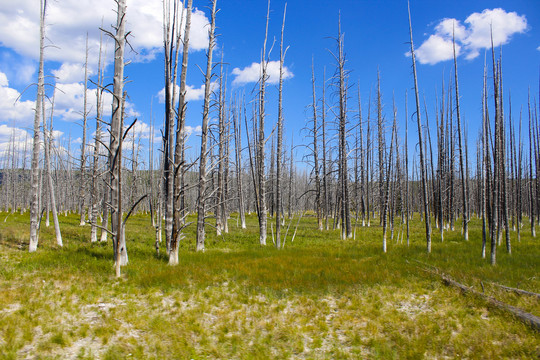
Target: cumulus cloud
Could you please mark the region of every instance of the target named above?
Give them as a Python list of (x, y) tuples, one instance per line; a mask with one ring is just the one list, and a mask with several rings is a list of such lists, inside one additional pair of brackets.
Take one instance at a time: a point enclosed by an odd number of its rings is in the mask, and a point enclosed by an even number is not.
[[(186, 96), (185, 100), (189, 102), (190, 101), (194, 101), (203, 100), (204, 96), (205, 87), (203, 83), (199, 88), (190, 85), (186, 85)], [(165, 88), (163, 88), (157, 94), (159, 103), (165, 103)], [(217, 82), (211, 82), (211, 91), (214, 91), (218, 86)], [(176, 94), (180, 93), (180, 89), (179, 85), (175, 85)], [(175, 97), (175, 103), (178, 104), (178, 94)]]
[[(65, 121), (73, 122), (82, 120), (84, 109), (84, 84), (80, 83), (73, 83), (65, 84), (57, 83), (55, 91), (55, 116)], [(87, 89), (87, 118), (94, 118), (96, 115), (96, 95), (97, 89)], [(103, 91), (102, 96), (102, 116), (107, 117), (111, 116), (112, 110), (112, 94)], [(126, 115), (129, 117), (136, 117), (140, 116), (133, 103), (126, 101)]]
[(15, 89), (9, 87), (9, 81), (5, 73), (0, 72), (0, 122), (7, 122), (14, 121), (23, 126), (32, 124), (34, 115), (34, 102), (29, 100), (21, 102), (19, 98), (21, 94)]
[(0, 86), (3, 87), (9, 86), (9, 83), (7, 77), (4, 73), (0, 73)]
[[(46, 18), (46, 37), (54, 46), (46, 49), (46, 60), (51, 60), (73, 64), (84, 62), (85, 56), (87, 34), (90, 51), (90, 64), (96, 64), (97, 60), (100, 38), (100, 27), (112, 31), (111, 25), (116, 23), (116, 17), (114, 3), (108, 0), (82, 1), (77, 0), (64, 0), (60, 2), (48, 2)], [(10, 48), (21, 55), (37, 59), (39, 54), (39, 8), (33, 0), (2, 0), (0, 4), (0, 45)], [(133, 57), (137, 62), (152, 59), (157, 51), (161, 51), (163, 42), (163, 6), (161, 1), (129, 0), (127, 8), (126, 23), (126, 30), (131, 31), (130, 44), (139, 55), (134, 54), (128, 51), (127, 55)], [(190, 50), (196, 50), (206, 49), (208, 45), (208, 20), (203, 11), (194, 9), (192, 13), (192, 24), (190, 40)], [(108, 41), (108, 54), (112, 54), (113, 41)]]
[[(491, 38), (493, 35), (493, 45), (496, 47), (508, 43), (513, 35), (525, 32), (527, 28), (527, 21), (525, 15), (519, 15), (515, 12), (507, 12), (500, 8), (494, 9), (486, 9), (480, 13), (473, 13), (466, 18), (463, 25), (458, 19), (446, 18), (440, 21), (434, 28), (435, 32), (427, 38), (416, 51), (418, 61), (423, 64), (435, 64), (441, 61), (449, 60), (453, 58), (452, 41), (453, 35), (455, 35), (456, 45), (456, 55), (462, 54), (468, 59), (472, 59), (478, 56), (481, 49), (491, 48)], [(410, 56), (410, 52), (406, 54)]]
[[(233, 69), (232, 73), (235, 77), (232, 84), (238, 85), (242, 85), (259, 81), (261, 73), (261, 63), (254, 62), (249, 66), (242, 69), (238, 68)], [(280, 61), (271, 61), (267, 63), (267, 73), (269, 77), (267, 81), (270, 84), (277, 84), (279, 81), (279, 75)], [(284, 65), (283, 72), (283, 79), (285, 80), (293, 77), (295, 75)]]
[[(84, 81), (84, 71), (85, 73), (84, 65), (80, 64), (63, 63), (60, 68), (56, 70), (52, 70), (53, 75), (55, 76), (58, 83), (71, 83), (80, 82)], [(94, 73), (90, 67), (87, 75), (90, 77)]]
[[(420, 63), (425, 64), (429, 64), (433, 65), (441, 61), (449, 60), (453, 58), (453, 44), (452, 40), (442, 37), (438, 35), (431, 35), (416, 51), (415, 53)], [(458, 55), (460, 47), (457, 43), (456, 46), (456, 55)]]

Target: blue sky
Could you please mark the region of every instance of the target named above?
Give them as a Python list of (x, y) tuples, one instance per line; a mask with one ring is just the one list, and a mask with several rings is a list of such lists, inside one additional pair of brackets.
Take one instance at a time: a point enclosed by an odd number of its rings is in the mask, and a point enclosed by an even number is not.
[[(351, 125), (356, 122), (354, 117), (357, 109), (357, 87), (360, 86), (364, 118), (367, 114), (369, 92), (376, 89), (377, 70), (380, 71), (385, 116), (389, 127), (392, 116), (392, 95), (396, 97), (401, 138), (405, 127), (405, 90), (409, 91), (409, 111), (413, 108), (411, 61), (406, 53), (410, 50), (406, 1), (320, 0), (302, 1), (288, 1), (285, 29), (285, 43), (289, 48), (285, 62), (289, 75), (284, 85), (284, 107), (286, 136), (289, 142), (293, 136), (295, 144), (305, 142), (303, 128), (311, 115), (311, 61), (315, 62), (318, 97), (322, 92), (322, 76), (324, 67), (328, 78), (334, 73), (335, 62), (331, 53), (336, 50), (337, 22), (340, 13), (351, 89), (349, 104)], [(496, 45), (502, 45), (503, 57), (504, 88), (507, 96), (511, 91), (513, 118), (518, 119), (520, 106), (526, 109), (528, 87), (537, 100), (540, 59), (540, 2), (535, 0), (507, 1), (442, 1), (412, 0), (411, 5), (414, 38), (418, 59), (418, 72), (421, 97), (425, 95), (432, 127), (434, 123), (435, 94), (440, 93), (442, 80), (447, 84), (454, 68), (449, 56), (449, 24), (454, 23), (460, 56), (458, 57), (462, 115), (467, 126), (472, 159), (479, 127), (486, 24), (493, 24)], [(82, 100), (82, 70), (86, 33), (90, 39), (90, 70), (95, 76), (101, 19), (107, 29), (114, 21), (114, 1), (49, 0), (47, 23), (47, 36), (54, 46), (46, 49), (46, 75), (55, 75), (58, 89), (54, 130), (59, 146), (66, 147), (71, 138), (71, 148), (75, 151), (80, 145)], [(36, 0), (5, 0), (0, 5), (0, 151), (5, 150), (12, 131), (21, 137), (21, 145), (32, 127), (32, 111), (36, 87), (25, 88), (37, 80), (37, 72), (39, 7)], [(158, 96), (163, 87), (162, 18), (162, 0), (128, 0), (128, 26), (134, 36), (129, 40), (137, 52), (129, 55), (133, 62), (124, 70), (130, 81), (126, 86), (129, 95), (128, 110), (130, 115), (139, 119), (138, 132), (147, 143), (151, 116), (159, 129), (163, 120), (163, 106)], [(220, 58), (223, 51), (229, 92), (244, 92), (249, 99), (255, 86), (250, 75), (256, 72), (263, 41), (267, 2), (263, 0), (218, 0), (217, 26), (219, 35), (216, 59)], [(188, 84), (191, 88), (187, 122), (195, 135), (201, 122), (202, 104), (200, 98), (204, 77), (197, 66), (204, 68), (208, 14), (207, 1), (194, 0), (195, 11), (192, 47), (189, 61)], [(269, 60), (279, 60), (279, 36), (285, 1), (271, 0), (269, 42), (277, 40)], [(270, 84), (267, 108), (269, 133), (277, 117), (276, 84)], [(109, 42), (106, 82), (111, 81), (112, 50)], [(414, 149), (416, 123), (409, 119), (411, 149)], [(93, 133), (96, 124), (90, 113), (89, 134)], [(196, 136), (192, 136), (192, 146), (196, 149)], [(328, 101), (332, 102), (333, 97), (329, 88)], [(89, 101), (94, 109), (93, 91)], [(110, 113), (110, 104), (106, 102), (105, 107)], [(52, 96), (52, 86), (47, 92)], [(24, 91), (19, 101), (14, 101)]]

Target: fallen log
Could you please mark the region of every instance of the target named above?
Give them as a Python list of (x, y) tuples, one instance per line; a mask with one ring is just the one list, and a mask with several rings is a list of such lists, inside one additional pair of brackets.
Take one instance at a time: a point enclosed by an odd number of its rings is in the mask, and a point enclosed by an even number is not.
[(492, 282), (491, 283), (491, 284), (507, 291), (516, 293), (521, 295), (525, 295), (535, 297), (540, 300), (540, 294), (516, 288), (509, 287), (499, 284)]
[[(510, 313), (523, 322), (531, 327), (535, 331), (540, 332), (540, 318), (532, 314), (526, 312), (519, 308), (509, 305), (490, 296), (475, 290), (454, 280), (449, 276), (441, 272), (440, 269), (432, 265), (421, 262), (415, 259), (414, 261), (431, 268), (431, 269), (425, 267), (423, 268), (419, 266), (419, 268), (426, 272), (437, 275), (442, 279), (445, 284), (459, 289), (464, 293), (470, 293), (482, 298), (492, 305), (500, 309)], [(491, 283), (504, 288), (510, 289), (513, 291), (517, 290), (521, 293), (533, 296), (536, 296), (540, 294), (528, 292), (524, 290), (507, 287), (495, 283)]]
[(540, 318), (532, 314), (526, 312), (519, 308), (509, 305), (494, 298), (490, 296), (477, 291), (452, 279), (448, 276), (444, 274), (425, 269), (423, 270), (440, 276), (445, 284), (458, 288), (465, 293), (469, 293), (473, 294), (482, 298), (492, 305), (502, 310), (509, 312), (517, 318), (531, 327), (534, 331), (540, 332)]

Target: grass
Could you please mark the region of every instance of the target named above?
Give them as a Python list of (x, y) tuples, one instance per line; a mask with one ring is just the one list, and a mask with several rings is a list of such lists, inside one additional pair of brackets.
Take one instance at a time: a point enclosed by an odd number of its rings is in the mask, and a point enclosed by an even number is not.
[(540, 335), (509, 315), (491, 307), (482, 300), (443, 285), (439, 279), (421, 270), (416, 260), (438, 267), (459, 281), (480, 290), (482, 280), (487, 293), (539, 316), (540, 306), (537, 300), (504, 292), (488, 283), (495, 282), (540, 293), (540, 245), (525, 227), (519, 244), (513, 232), (513, 255), (506, 254), (503, 245), (499, 247), (496, 267), (480, 257), (481, 237), (479, 222), (475, 219), (470, 226), (470, 242), (465, 242), (458, 231), (446, 231), (443, 243), (434, 231), (432, 254), (425, 253), (424, 227), (417, 217), (412, 223), (410, 246), (389, 239), (388, 253), (382, 253), (382, 229), (377, 226), (357, 228), (355, 240), (340, 241), (338, 231), (317, 232), (315, 218), (308, 216), (302, 218), (294, 242), (290, 243), (291, 233), (283, 250), (259, 246), (256, 216), (248, 216), (248, 230), (237, 229), (234, 215), (229, 222), (230, 233), (218, 238), (209, 226), (205, 253), (195, 253), (194, 229), (190, 229), (181, 245), (179, 266), (169, 267), (164, 253), (157, 257), (153, 248), (154, 238), (148, 215), (135, 215), (129, 223), (127, 231), (129, 264), (122, 268), (123, 278), (114, 279), (111, 244), (90, 244), (88, 227), (79, 227), (76, 214), (60, 218), (65, 246), (59, 249), (54, 243), (54, 227), (42, 227), (38, 252), (27, 253), (28, 215), (12, 214), (0, 226), (0, 358), (9, 359), (32, 357), (72, 359), (165, 358), (179, 359), (234, 358), (256, 359), (279, 358), (340, 359), (355, 358), (408, 359), (437, 358), (538, 358), (540, 354)]

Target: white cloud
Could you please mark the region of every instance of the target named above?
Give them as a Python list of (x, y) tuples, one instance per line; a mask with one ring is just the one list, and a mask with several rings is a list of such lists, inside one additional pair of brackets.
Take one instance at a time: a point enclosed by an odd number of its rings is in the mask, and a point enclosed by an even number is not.
[(202, 132), (202, 128), (199, 124), (199, 126), (191, 127), (193, 126), (185, 126), (186, 134), (188, 137), (193, 134), (199, 134)]
[(7, 77), (4, 73), (0, 72), (0, 122), (5, 122), (15, 121), (21, 125), (28, 125), (33, 123), (34, 113), (34, 102), (29, 100), (25, 101), (20, 101), (19, 98), (21, 94), (15, 89), (9, 87), (9, 81)]
[(139, 137), (143, 139), (150, 139), (151, 135), (151, 128), (149, 125), (142, 121), (138, 120), (130, 131), (130, 132), (132, 136), (134, 134), (136, 138)]
[(520, 16), (515, 12), (506, 13), (502, 8), (498, 8), (491, 10), (487, 9), (480, 13), (472, 13), (465, 21), (469, 26), (469, 35), (463, 40), (464, 44), (473, 49), (491, 48), (491, 33), (493, 36), (493, 43), (494, 47), (507, 44), (511, 36), (517, 33), (523, 33), (527, 28), (527, 21), (524, 15)]
[[(55, 117), (58, 117), (65, 121), (72, 122), (77, 121), (81, 121), (83, 117), (84, 105), (84, 84), (80, 83), (73, 83), (65, 84), (57, 83), (55, 91)], [(96, 93), (96, 89), (87, 89), (87, 119), (95, 118), (97, 105)], [(106, 118), (112, 115), (112, 94), (103, 91), (102, 96), (102, 116)], [(133, 103), (126, 101), (126, 115), (129, 117), (136, 117), (140, 116)]]
[[(261, 74), (261, 64), (254, 62), (249, 66), (242, 69), (238, 68), (234, 68), (232, 73), (235, 77), (233, 84), (237, 85), (241, 85), (249, 83), (258, 82)], [(267, 63), (267, 74), (269, 77), (267, 81), (270, 84), (277, 84), (279, 81), (279, 73), (280, 61), (271, 61)], [(284, 80), (291, 78), (295, 75), (284, 65), (283, 72), (284, 72), (283, 77)]]
[(537, 50), (540, 51), (540, 45), (538, 48), (537, 46)]
[[(204, 99), (205, 85), (203, 84), (198, 88), (190, 85), (186, 85), (186, 101), (196, 101)], [(165, 88), (163, 88), (157, 93), (159, 103), (165, 103)], [(214, 91), (218, 86), (217, 82), (211, 82), (211, 91)], [(179, 85), (175, 85), (176, 93), (177, 95), (180, 91)], [(175, 96), (175, 105), (179, 104), (178, 103), (178, 95)]]
[(435, 27), (436, 33), (451, 39), (454, 34), (456, 41), (461, 41), (467, 37), (467, 29), (461, 24), (459, 20), (452, 18), (445, 18)]
[[(438, 35), (431, 35), (416, 51), (415, 53), (418, 60), (421, 64), (429, 64), (433, 65), (441, 61), (449, 60), (453, 58), (453, 44), (451, 40), (442, 37)], [(459, 53), (460, 46), (456, 44), (456, 54), (460, 54)]]
[(5, 74), (0, 72), (0, 86), (4, 87), (9, 86), (9, 83), (6, 75)]
[[(56, 78), (57, 83), (71, 83), (80, 82), (84, 81), (84, 71), (85, 73), (84, 65), (80, 64), (63, 63), (60, 68), (56, 70), (52, 70), (52, 72)], [(90, 76), (94, 73), (90, 67), (87, 75)]]
[[(90, 64), (97, 64), (97, 59), (101, 32), (99, 27), (112, 31), (111, 25), (116, 23), (115, 2), (107, 0), (83, 1), (78, 0), (48, 1), (46, 20), (46, 37), (55, 47), (48, 47), (45, 52), (46, 59), (74, 64), (84, 62), (86, 47), (86, 37), (88, 33), (90, 52)], [(2, 0), (0, 4), (0, 45), (13, 49), (21, 55), (37, 59), (39, 54), (39, 7), (34, 0)], [(127, 23), (126, 30), (131, 32), (130, 43), (139, 56), (127, 51), (127, 56), (132, 56), (137, 62), (152, 59), (157, 51), (162, 51), (163, 43), (163, 6), (161, 1), (131, 0), (128, 2), (126, 19)], [(206, 49), (208, 45), (208, 20), (202, 11), (195, 9), (192, 13), (192, 23), (190, 43), (190, 49), (197, 50)], [(111, 55), (113, 42), (108, 40), (108, 54)]]
[[(493, 46), (496, 47), (508, 43), (513, 35), (525, 32), (527, 28), (527, 21), (525, 15), (519, 15), (515, 12), (507, 12), (499, 7), (495, 9), (486, 9), (480, 13), (474, 13), (467, 17), (464, 22), (465, 25), (461, 24), (459, 20), (448, 18), (441, 20), (435, 27), (435, 34), (430, 35), (417, 50), (417, 56), (420, 63), (425, 64), (435, 64), (441, 61), (449, 60), (453, 58), (452, 47), (452, 38), (454, 33), (456, 42), (456, 52), (459, 56), (458, 48), (467, 59), (472, 59), (478, 56), (481, 49), (491, 48), (492, 44), (491, 39), (493, 35)], [(406, 55), (410, 56), (409, 52)]]
[[(2, 124), (0, 127), (0, 153), (4, 153), (8, 151), (11, 153), (23, 153), (26, 146), (27, 151), (30, 151), (33, 141), (33, 137), (25, 130), (18, 128), (12, 127)], [(19, 161), (22, 159), (17, 159), (15, 160)]]

